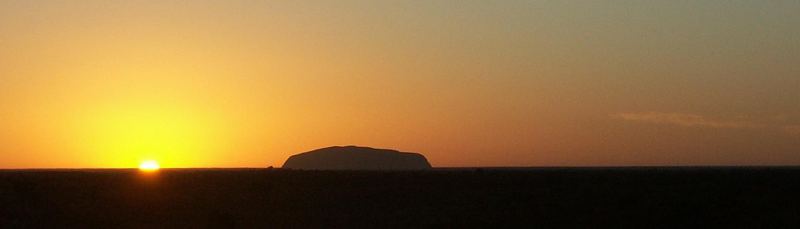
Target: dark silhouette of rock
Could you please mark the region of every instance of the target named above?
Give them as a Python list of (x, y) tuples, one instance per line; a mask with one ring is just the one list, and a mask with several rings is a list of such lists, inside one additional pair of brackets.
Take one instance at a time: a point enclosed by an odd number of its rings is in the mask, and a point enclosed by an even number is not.
[(394, 150), (367, 148), (369, 147), (346, 146), (343, 147), (337, 146), (315, 150), (291, 156), (284, 164), (282, 168), (316, 170), (419, 170), (430, 169), (431, 165), (423, 155), (416, 153), (401, 152)]

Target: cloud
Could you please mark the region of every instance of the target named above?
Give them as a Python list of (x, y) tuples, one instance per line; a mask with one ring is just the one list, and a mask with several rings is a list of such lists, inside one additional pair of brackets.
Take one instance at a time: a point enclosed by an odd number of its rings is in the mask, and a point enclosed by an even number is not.
[(765, 125), (749, 121), (738, 121), (730, 120), (714, 119), (699, 115), (694, 114), (672, 113), (648, 112), (644, 112), (642, 113), (620, 113), (612, 115), (614, 117), (620, 118), (624, 120), (631, 121), (651, 123), (675, 125), (689, 127), (699, 127), (722, 128), (757, 128)]

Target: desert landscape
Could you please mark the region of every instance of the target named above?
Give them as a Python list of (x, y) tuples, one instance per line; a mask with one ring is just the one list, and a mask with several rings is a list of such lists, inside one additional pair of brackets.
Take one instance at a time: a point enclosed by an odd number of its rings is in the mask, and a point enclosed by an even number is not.
[(0, 228), (611, 228), (800, 228), (800, 11), (800, 0), (709, 0), (695, 1), (589, 0), (121, 0), (0, 0)]
[(704, 167), (691, 168), (655, 167), (653, 168), (454, 168), (423, 171), (312, 171), (277, 169), (163, 169), (156, 174), (132, 170), (30, 170), (0, 171), (0, 225), (6, 228), (96, 227), (101, 228), (188, 227), (192, 228), (333, 227), (507, 227), (524, 225), (551, 227), (593, 225), (620, 227), (698, 227), (705, 226), (766, 227), (799, 224), (800, 168), (722, 167), (718, 168)]

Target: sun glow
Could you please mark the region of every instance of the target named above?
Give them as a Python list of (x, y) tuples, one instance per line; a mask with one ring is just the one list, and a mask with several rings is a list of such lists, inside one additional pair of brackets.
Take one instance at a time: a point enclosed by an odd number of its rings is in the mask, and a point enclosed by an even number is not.
[(155, 171), (159, 170), (160, 166), (159, 165), (156, 161), (152, 160), (147, 160), (145, 161), (144, 161), (140, 164), (139, 169), (142, 171)]

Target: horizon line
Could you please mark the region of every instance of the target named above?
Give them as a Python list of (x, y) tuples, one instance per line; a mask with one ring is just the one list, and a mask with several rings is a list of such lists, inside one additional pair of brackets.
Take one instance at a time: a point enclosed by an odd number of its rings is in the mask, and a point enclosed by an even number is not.
[[(603, 166), (454, 166), (432, 167), (433, 170), (442, 169), (446, 170), (449, 169), (549, 169), (580, 168), (584, 169), (603, 168), (777, 168), (800, 167), (800, 165), (631, 165), (609, 166), (601, 165)], [(19, 170), (139, 170), (139, 167), (76, 167), (72, 168), (68, 167), (28, 167), (26, 168), (0, 168), (0, 171)], [(159, 170), (203, 169), (213, 170), (216, 169), (275, 169), (294, 170), (317, 171), (317, 170), (296, 169), (268, 166), (270, 167), (163, 167)], [(377, 171), (417, 171), (415, 170), (374, 170)], [(369, 170), (350, 170), (353, 171), (371, 171)], [(338, 171), (336, 170), (318, 170), (321, 171)]]

